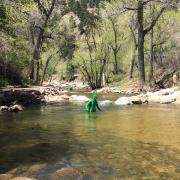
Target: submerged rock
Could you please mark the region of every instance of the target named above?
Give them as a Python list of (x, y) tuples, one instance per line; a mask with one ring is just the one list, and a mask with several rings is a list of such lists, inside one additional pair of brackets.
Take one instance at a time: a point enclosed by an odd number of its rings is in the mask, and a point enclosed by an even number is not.
[(74, 168), (68, 167), (67, 168), (63, 168), (57, 171), (50, 176), (50, 180), (83, 180), (84, 178), (84, 173), (83, 173), (80, 171)]
[(11, 106), (7, 109), (11, 112), (16, 112), (23, 111), (23, 107), (21, 105), (16, 104), (16, 105)]
[(119, 99), (115, 101), (115, 105), (131, 105), (132, 104), (131, 100), (127, 97), (123, 97), (119, 98)]

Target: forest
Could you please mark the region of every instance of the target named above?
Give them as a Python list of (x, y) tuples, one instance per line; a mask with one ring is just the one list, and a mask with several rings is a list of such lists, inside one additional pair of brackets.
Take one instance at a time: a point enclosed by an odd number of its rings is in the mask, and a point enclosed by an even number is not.
[(46, 81), (50, 81), (54, 76), (59, 80), (71, 81), (78, 79), (87, 82), (92, 89), (103, 88), (104, 84), (110, 85), (123, 84), (131, 80), (138, 80), (141, 89), (147, 85), (149, 86), (162, 88), (171, 85), (171, 76), (176, 72), (179, 77), (180, 59), (180, 8), (178, 0), (92, 0), (0, 0), (0, 87), (5, 87), (9, 85), (41, 85)]

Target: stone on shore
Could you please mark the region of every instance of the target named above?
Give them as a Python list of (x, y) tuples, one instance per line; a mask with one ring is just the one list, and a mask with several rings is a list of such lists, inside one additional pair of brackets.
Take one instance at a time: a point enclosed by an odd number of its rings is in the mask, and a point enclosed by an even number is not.
[(21, 105), (15, 104), (17, 105), (10, 106), (8, 109), (8, 111), (12, 112), (16, 112), (23, 111), (23, 107)]
[(123, 97), (119, 98), (119, 99), (115, 101), (115, 105), (121, 105), (119, 106), (123, 105), (121, 106), (126, 105), (132, 105), (132, 104), (131, 100), (127, 97)]
[(155, 95), (153, 96), (149, 96), (148, 98), (148, 102), (153, 103), (154, 103), (169, 104), (175, 101), (176, 99), (174, 95)]
[(166, 88), (168, 89), (163, 89), (159, 91), (153, 93), (153, 95), (157, 95), (161, 96), (166, 95), (170, 95), (174, 93), (175, 92), (174, 88)]
[(72, 97), (71, 95), (69, 101), (73, 101), (82, 102), (86, 102), (90, 100), (90, 99), (85, 96), (72, 95)]
[(49, 95), (47, 96), (46, 94), (45, 98), (45, 102), (48, 103), (53, 103), (64, 102), (68, 101), (70, 97), (66, 95), (60, 95), (52, 96), (54, 95)]
[[(122, 91), (117, 87), (104, 87), (95, 91), (97, 92), (95, 93), (122, 93)], [(93, 90), (93, 92), (94, 92), (94, 91)]]
[(0, 106), (0, 111), (8, 111), (8, 106)]

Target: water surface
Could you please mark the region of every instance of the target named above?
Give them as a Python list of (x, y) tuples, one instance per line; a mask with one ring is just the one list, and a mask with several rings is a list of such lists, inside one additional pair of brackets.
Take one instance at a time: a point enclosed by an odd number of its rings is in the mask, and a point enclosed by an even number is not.
[(95, 114), (86, 114), (82, 104), (55, 104), (41, 107), (37, 106), (29, 108), (22, 112), (17, 114), (9, 113), (0, 113), (0, 173), (5, 173), (9, 172), (30, 177), (34, 177), (40, 180), (50, 180), (51, 175), (62, 168), (71, 167), (79, 170), (88, 175), (83, 179), (102, 180), (133, 179), (180, 179), (180, 114), (179, 107), (164, 105), (151, 105), (119, 107), (109, 107), (103, 108), (103, 112), (99, 112)]

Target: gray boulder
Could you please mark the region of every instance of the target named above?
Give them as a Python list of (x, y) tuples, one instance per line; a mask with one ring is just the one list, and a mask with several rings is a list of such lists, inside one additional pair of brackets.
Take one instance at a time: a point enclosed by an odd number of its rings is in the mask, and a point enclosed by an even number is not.
[(126, 105), (132, 105), (132, 101), (127, 97), (120, 97), (119, 99), (115, 101), (115, 105), (123, 105), (121, 106)]

